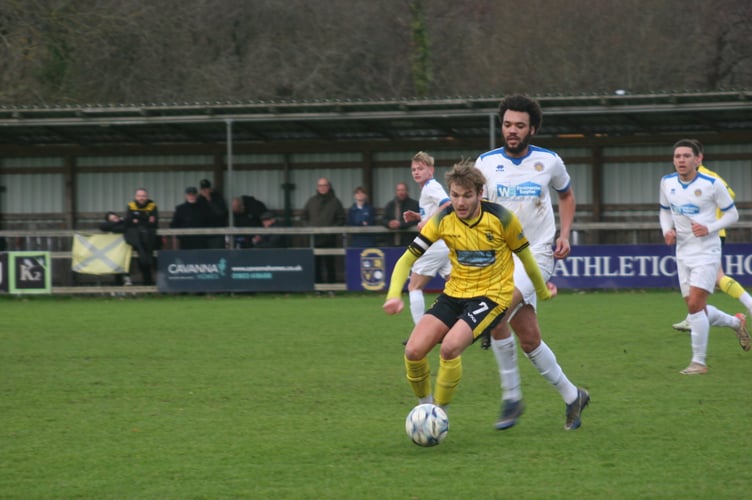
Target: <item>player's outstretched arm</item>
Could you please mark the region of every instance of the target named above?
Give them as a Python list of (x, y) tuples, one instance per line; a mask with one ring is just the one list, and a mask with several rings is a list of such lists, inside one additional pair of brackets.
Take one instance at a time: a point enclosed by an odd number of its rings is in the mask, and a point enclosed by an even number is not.
[(408, 249), (403, 254), (397, 262), (392, 272), (389, 288), (385, 302), (383, 306), (384, 311), (388, 314), (398, 314), (403, 308), (403, 303), (401, 297), (403, 286), (407, 279), (410, 270), (417, 257)]
[[(544, 280), (537, 263), (529, 247), (526, 247), (517, 254), (522, 262), (526, 272), (533, 283), (535, 288), (537, 297), (542, 300), (547, 300), (551, 298), (555, 295)], [(552, 284), (550, 284), (555, 289), (556, 287)]]

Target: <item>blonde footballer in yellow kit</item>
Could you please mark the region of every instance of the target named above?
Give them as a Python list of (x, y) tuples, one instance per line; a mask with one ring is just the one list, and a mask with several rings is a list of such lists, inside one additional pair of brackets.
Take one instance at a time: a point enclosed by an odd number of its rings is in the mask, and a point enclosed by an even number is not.
[[(421, 403), (432, 402), (443, 407), (449, 404), (462, 375), (461, 353), (466, 348), (500, 321), (510, 304), (514, 288), (512, 252), (518, 255), (535, 286), (537, 296), (542, 300), (547, 300), (556, 294), (555, 285), (545, 283), (531, 252), (518, 219), (513, 213), (496, 204), (481, 200), (485, 179), (482, 173), (469, 162), (455, 164), (445, 177), (452, 204), (431, 218), (398, 261), (393, 271), (384, 309), (388, 314), (397, 314), (403, 309), (402, 290), (412, 264), (436, 241), (443, 240), (449, 248), (452, 270), (444, 290), (414, 328), (405, 347), (404, 359), (409, 383)], [(426, 354), (441, 341), (440, 362), (435, 391), (431, 391), (430, 368)]]

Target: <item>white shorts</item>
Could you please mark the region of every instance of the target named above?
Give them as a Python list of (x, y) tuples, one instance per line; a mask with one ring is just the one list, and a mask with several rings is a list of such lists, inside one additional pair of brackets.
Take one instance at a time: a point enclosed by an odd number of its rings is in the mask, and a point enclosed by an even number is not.
[[(537, 305), (537, 298), (534, 286), (526, 272), (522, 262), (516, 254), (513, 254), (514, 264), (514, 279), (515, 287), (521, 292), (523, 299), (523, 303), (531, 305), (535, 310)], [(548, 282), (553, 273), (554, 267), (554, 260), (552, 255), (542, 255), (538, 254), (534, 256), (541, 271), (544, 281)]]
[(449, 258), (449, 250), (444, 241), (440, 240), (430, 246), (426, 252), (421, 257), (417, 259), (413, 265), (412, 272), (420, 275), (433, 277), (439, 274), (442, 278), (447, 279), (451, 271), (451, 264)]
[(682, 261), (677, 258), (677, 272), (681, 293), (683, 297), (689, 297), (690, 287), (694, 287), (702, 289), (712, 294), (714, 290), (718, 272), (721, 266), (720, 260), (711, 262), (707, 262), (700, 264), (695, 264), (691, 266)]

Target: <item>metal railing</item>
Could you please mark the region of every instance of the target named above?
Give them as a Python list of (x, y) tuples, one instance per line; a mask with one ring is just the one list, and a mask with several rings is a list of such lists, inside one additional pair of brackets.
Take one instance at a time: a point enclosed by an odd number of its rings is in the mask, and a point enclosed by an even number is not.
[[(389, 237), (399, 233), (415, 233), (410, 231), (395, 231), (380, 226), (366, 227), (351, 227), (334, 226), (330, 227), (229, 228), (159, 229), (157, 235), (162, 237), (167, 249), (178, 249), (177, 237), (184, 235), (225, 235), (228, 248), (234, 248), (234, 236), (282, 234), (297, 240), (290, 243), (291, 248), (312, 248), (315, 255), (330, 255), (344, 257), (351, 235), (370, 234), (382, 238), (382, 244), (376, 246), (394, 246), (386, 244)], [(658, 221), (653, 222), (588, 222), (574, 223), (572, 229), (572, 244), (647, 244), (663, 242)], [(49, 251), (53, 261), (71, 260), (72, 241), (75, 234), (101, 234), (101, 231), (89, 229), (75, 230), (54, 230), (0, 230), (0, 242), (4, 242), (5, 251)], [(53, 293), (71, 294), (76, 293), (109, 293), (122, 292), (124, 288), (99, 284), (84, 286), (72, 284), (70, 266), (61, 268), (61, 274), (53, 277)], [(744, 221), (735, 224), (727, 230), (729, 242), (752, 242), (752, 222)], [(337, 235), (341, 241), (341, 245), (335, 248), (317, 248), (315, 238), (320, 235)], [(316, 291), (338, 291), (346, 289), (345, 282), (330, 284), (315, 284)], [(126, 288), (129, 293), (157, 292), (155, 286), (134, 286)], [(236, 248), (239, 252), (245, 249)], [(67, 275), (62, 274), (67, 270)]]

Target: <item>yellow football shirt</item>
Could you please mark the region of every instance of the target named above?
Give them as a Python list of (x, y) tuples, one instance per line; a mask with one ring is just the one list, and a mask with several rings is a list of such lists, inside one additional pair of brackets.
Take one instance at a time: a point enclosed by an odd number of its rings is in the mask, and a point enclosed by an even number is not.
[(468, 298), (485, 296), (506, 308), (510, 304), (514, 285), (513, 278), (514, 264), (511, 252), (520, 252), (529, 245), (518, 218), (510, 211), (497, 204), (481, 200), (481, 214), (476, 220), (464, 221), (457, 216), (452, 207), (448, 207), (437, 214), (427, 223), (409, 249), (416, 257), (420, 256), (430, 244), (440, 239), (444, 240), (450, 250), (450, 260), (453, 268), (450, 277), (446, 284), (444, 294), (456, 298)]

